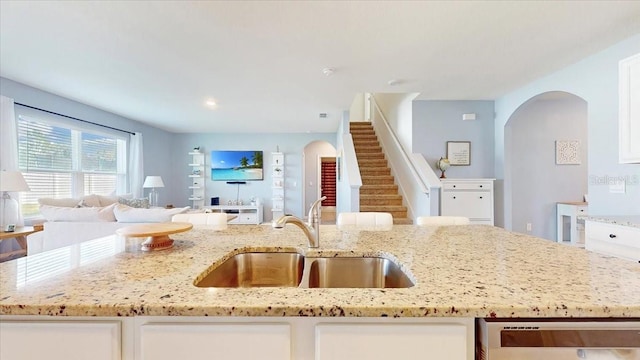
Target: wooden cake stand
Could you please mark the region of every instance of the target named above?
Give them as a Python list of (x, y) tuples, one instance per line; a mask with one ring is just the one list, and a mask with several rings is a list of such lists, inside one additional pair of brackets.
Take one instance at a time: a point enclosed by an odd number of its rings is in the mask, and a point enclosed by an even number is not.
[(194, 226), (190, 223), (174, 222), (168, 223), (157, 223), (141, 224), (129, 226), (116, 230), (117, 234), (128, 238), (131, 237), (148, 237), (141, 245), (141, 251), (147, 251), (164, 250), (172, 247), (174, 241), (167, 235), (188, 231)]

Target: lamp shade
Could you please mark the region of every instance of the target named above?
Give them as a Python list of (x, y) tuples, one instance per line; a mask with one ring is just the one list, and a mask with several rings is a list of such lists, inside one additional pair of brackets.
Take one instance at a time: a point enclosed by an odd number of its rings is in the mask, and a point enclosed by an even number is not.
[(162, 179), (161, 176), (147, 176), (143, 184), (143, 188), (159, 188), (164, 187), (164, 184)]
[(23, 176), (20, 171), (0, 171), (0, 191), (14, 192), (31, 191)]

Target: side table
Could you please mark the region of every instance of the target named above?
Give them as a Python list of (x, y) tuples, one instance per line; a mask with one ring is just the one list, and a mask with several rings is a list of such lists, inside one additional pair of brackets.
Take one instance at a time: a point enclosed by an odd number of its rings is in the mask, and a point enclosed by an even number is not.
[(564, 221), (565, 217), (569, 217), (570, 227), (570, 235), (568, 241), (569, 244), (576, 246), (584, 246), (584, 244), (579, 241), (578, 227), (577, 222), (577, 217), (581, 215), (587, 215), (587, 209), (588, 203), (584, 202), (557, 202), (557, 237), (556, 241), (560, 243), (566, 242), (564, 231)]
[(16, 227), (15, 232), (0, 232), (0, 241), (8, 239), (15, 238), (21, 249), (12, 251), (5, 253), (0, 253), (0, 262), (6, 261), (25, 256), (27, 255), (27, 236), (34, 233), (42, 230), (41, 228), (35, 229), (31, 226), (23, 226), (21, 227)]

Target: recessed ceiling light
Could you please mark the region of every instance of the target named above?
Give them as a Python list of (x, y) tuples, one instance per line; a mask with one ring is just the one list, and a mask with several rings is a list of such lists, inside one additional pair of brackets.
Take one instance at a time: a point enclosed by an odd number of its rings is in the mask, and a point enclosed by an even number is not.
[(217, 105), (216, 101), (212, 99), (208, 99), (205, 101), (205, 105), (212, 108), (216, 107)]
[(334, 73), (334, 69), (332, 68), (324, 68), (322, 71), (324, 75), (328, 77), (329, 76), (330, 76)]
[(393, 86), (395, 86), (401, 84), (402, 81), (397, 79), (393, 79), (388, 81), (388, 85)]

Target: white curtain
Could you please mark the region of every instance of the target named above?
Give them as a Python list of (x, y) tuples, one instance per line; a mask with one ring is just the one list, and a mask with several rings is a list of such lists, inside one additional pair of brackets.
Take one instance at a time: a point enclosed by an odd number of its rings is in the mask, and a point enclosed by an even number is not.
[(144, 194), (143, 193), (144, 170), (143, 163), (143, 140), (142, 133), (138, 132), (130, 135), (130, 147), (129, 180), (129, 189), (133, 196), (133, 198), (142, 198)]
[[(18, 156), (17, 129), (14, 106), (14, 99), (0, 95), (0, 170), (18, 171)], [(20, 249), (20, 247), (15, 241), (9, 242), (3, 240), (0, 244), (0, 252), (5, 252)], [(24, 221), (22, 213), (19, 206), (17, 226), (24, 226)], [(4, 219), (4, 215), (3, 210), (5, 207), (2, 199), (0, 199), (0, 219)], [(14, 199), (19, 200), (19, 193), (8, 193)]]

